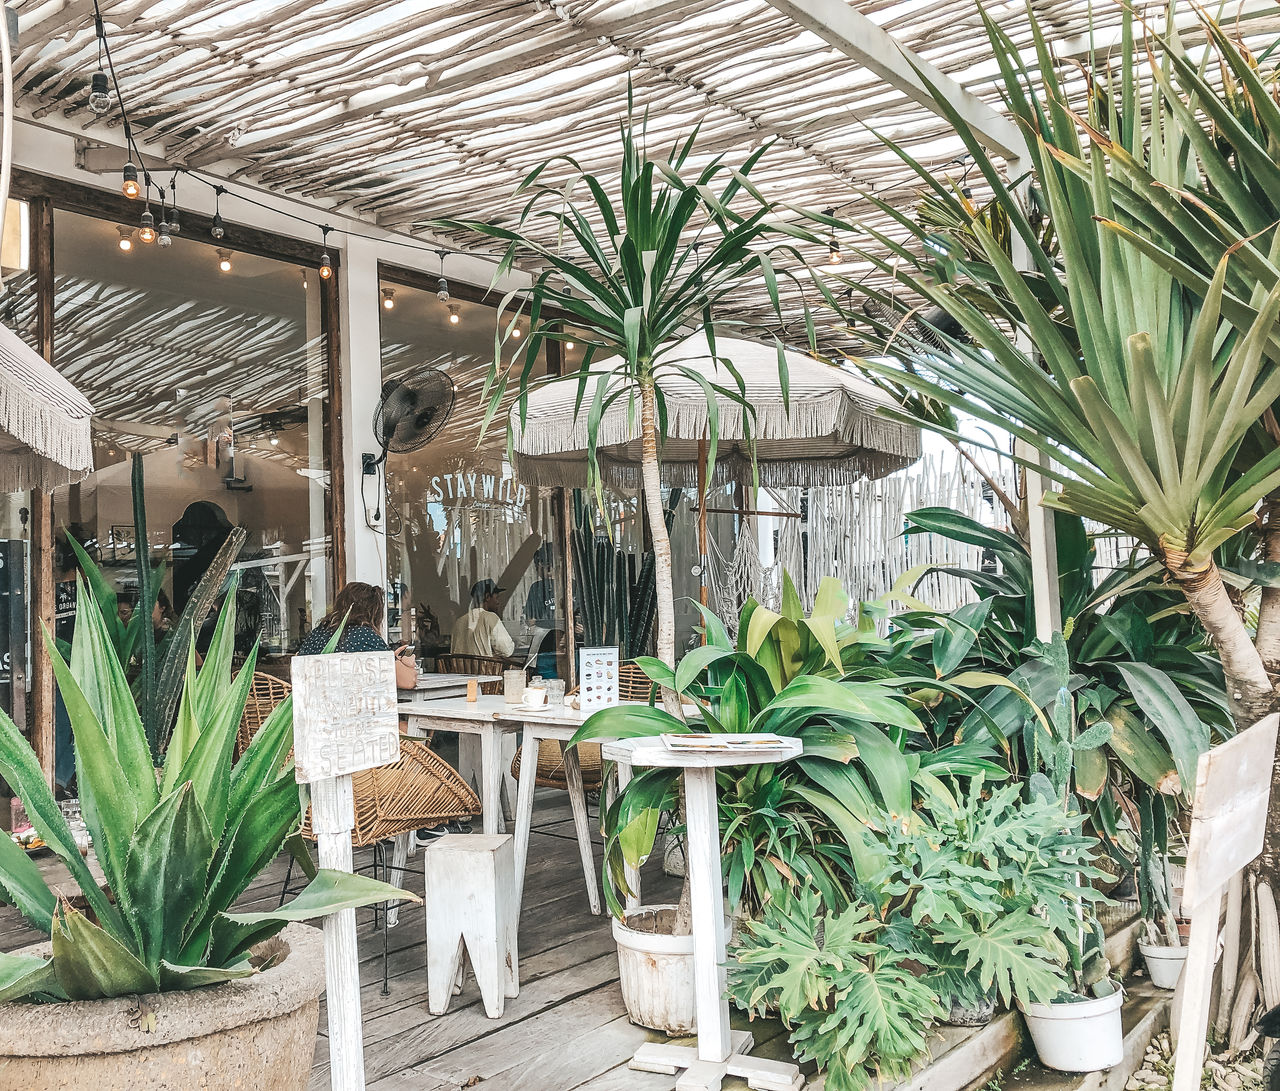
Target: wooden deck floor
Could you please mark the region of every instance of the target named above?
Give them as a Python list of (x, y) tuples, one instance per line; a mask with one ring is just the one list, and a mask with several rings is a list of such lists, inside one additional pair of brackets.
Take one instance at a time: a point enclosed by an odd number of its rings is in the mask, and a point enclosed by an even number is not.
[[(653, 1035), (628, 1023), (617, 982), (618, 965), (608, 917), (590, 914), (565, 797), (556, 791), (540, 794), (534, 817), (520, 933), (521, 996), (508, 1002), (502, 1020), (487, 1019), (470, 978), (446, 1015), (434, 1018), (427, 1010), (422, 908), (406, 907), (389, 935), (390, 996), (382, 997), (382, 935), (368, 912), (358, 914), (366, 1068), (369, 1091), (453, 1091), (475, 1088), (487, 1091), (671, 1091), (676, 1077), (634, 1072), (625, 1066), (638, 1045)], [(247, 893), (243, 907), (266, 908), (278, 898), (285, 865), (278, 860)], [(37, 940), (13, 910), (0, 905), (0, 950), (9, 950)], [(778, 1023), (753, 1024), (758, 1055), (787, 1056), (787, 1043)], [(325, 1013), (322, 1007), (311, 1089), (325, 1091), (330, 1087)], [(646, 901), (675, 900), (679, 881), (663, 876), (655, 864), (645, 874)], [(405, 877), (406, 887), (421, 892), (421, 872)], [(724, 1091), (745, 1091), (745, 1082), (727, 1078)], [(46, 856), (44, 866), (53, 874), (62, 868)], [(734, 1026), (748, 1025), (735, 1013)]]

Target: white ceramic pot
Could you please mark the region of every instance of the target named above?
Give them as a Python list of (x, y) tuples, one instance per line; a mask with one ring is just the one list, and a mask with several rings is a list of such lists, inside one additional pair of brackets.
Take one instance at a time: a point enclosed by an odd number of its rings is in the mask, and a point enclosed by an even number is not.
[(1188, 950), (1187, 946), (1174, 947), (1149, 943), (1139, 939), (1138, 947), (1145, 961), (1151, 982), (1158, 988), (1172, 990), (1176, 988), (1186, 959)]
[(692, 935), (676, 936), (669, 934), (678, 906), (657, 905), (639, 908), (629, 913), (625, 923), (615, 918), (611, 924), (618, 947), (620, 986), (630, 1022), (674, 1036), (686, 1036), (695, 1032), (695, 996)]
[(1123, 1034), (1121, 1018), (1122, 991), (1118, 986), (1113, 994), (1100, 998), (1049, 1004), (1020, 1005), (1041, 1063), (1046, 1067), (1069, 1072), (1088, 1072), (1109, 1069), (1123, 1060)]

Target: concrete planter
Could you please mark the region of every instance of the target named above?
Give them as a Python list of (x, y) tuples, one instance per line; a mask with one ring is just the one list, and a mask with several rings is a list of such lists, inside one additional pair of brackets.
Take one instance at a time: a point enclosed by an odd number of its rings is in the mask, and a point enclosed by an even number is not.
[[(155, 994), (144, 998), (155, 1019), (154, 1031), (139, 1028), (139, 997), (48, 1004), (0, 1003), (0, 1085), (32, 1091), (161, 1091), (165, 1089), (246, 1089), (250, 1091), (306, 1091), (313, 1060), (320, 998), (325, 982), (322, 933), (315, 929), (292, 923), (278, 936), (259, 946), (257, 954), (280, 958), (280, 963), (253, 977), (201, 989)], [(29, 948), (30, 953), (47, 954), (46, 946)]]
[(690, 1035), (695, 1031), (695, 998), (692, 936), (673, 936), (670, 932), (677, 908), (674, 904), (638, 908), (627, 915), (626, 923), (613, 919), (612, 928), (618, 948), (620, 986), (629, 1019), (635, 1024), (676, 1036)]

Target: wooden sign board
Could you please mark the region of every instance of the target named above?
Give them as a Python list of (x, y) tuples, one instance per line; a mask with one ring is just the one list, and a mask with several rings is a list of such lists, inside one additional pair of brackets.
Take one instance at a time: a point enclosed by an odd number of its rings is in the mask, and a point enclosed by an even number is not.
[(1232, 876), (1253, 861), (1262, 851), (1269, 802), (1279, 716), (1271, 715), (1200, 757), (1197, 770), (1183, 901), (1184, 911), (1194, 910), (1205, 899), (1217, 899)]
[(366, 653), (295, 656), (291, 662), (294, 707), (295, 767), (297, 782), (308, 783), (347, 775), (397, 761), (400, 755), (397, 703), (393, 654), (388, 650)]

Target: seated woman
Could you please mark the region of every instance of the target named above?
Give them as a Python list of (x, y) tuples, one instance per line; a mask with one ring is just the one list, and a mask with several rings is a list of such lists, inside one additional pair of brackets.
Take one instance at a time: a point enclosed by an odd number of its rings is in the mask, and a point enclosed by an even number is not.
[[(346, 621), (335, 652), (350, 653), (390, 650), (382, 634), (385, 617), (385, 595), (380, 588), (361, 582), (350, 582), (339, 591), (331, 608), (299, 646), (298, 655), (323, 654), (336, 629)], [(413, 656), (405, 650), (409, 646), (401, 644), (395, 651), (396, 684), (399, 689), (414, 689), (417, 681), (417, 670)]]

